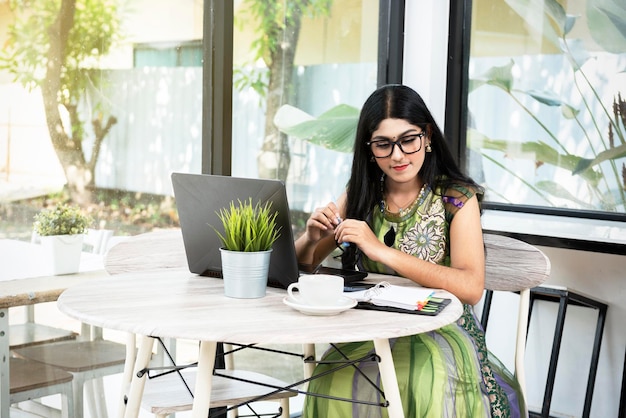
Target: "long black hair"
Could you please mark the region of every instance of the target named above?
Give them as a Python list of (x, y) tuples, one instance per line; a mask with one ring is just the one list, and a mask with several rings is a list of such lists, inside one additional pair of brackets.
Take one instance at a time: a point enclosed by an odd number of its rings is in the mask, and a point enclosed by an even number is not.
[[(429, 137), (432, 151), (427, 153), (422, 167), (419, 173), (424, 183), (429, 184), (434, 191), (446, 191), (451, 184), (465, 185), (481, 191), (481, 187), (461, 171), (448, 147), (443, 134), (421, 96), (407, 85), (385, 85), (373, 92), (365, 102), (361, 111), (357, 127), (351, 174), (347, 187), (347, 199), (346, 218), (369, 220), (373, 210), (383, 198), (380, 182), (383, 173), (374, 160), (368, 142), (383, 120), (389, 118), (405, 120), (411, 124), (420, 127)], [(355, 265), (356, 246), (350, 246), (344, 253), (342, 260), (344, 267), (348, 268)]]

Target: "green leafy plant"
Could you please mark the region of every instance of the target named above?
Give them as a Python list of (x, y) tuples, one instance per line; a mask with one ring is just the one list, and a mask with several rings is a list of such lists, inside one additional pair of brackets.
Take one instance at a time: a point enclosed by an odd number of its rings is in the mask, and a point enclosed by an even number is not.
[(217, 229), (213, 227), (222, 242), (224, 249), (232, 251), (249, 252), (267, 251), (271, 249), (273, 244), (280, 237), (280, 228), (277, 228), (276, 223), (277, 212), (271, 210), (272, 202), (267, 202), (262, 206), (259, 201), (254, 207), (250, 198), (249, 200), (244, 202), (240, 201), (237, 207), (233, 201), (230, 206), (221, 210), (217, 213), (222, 223), (224, 230), (224, 234), (220, 233)]
[[(621, 212), (626, 205), (626, 166), (623, 159), (626, 155), (626, 103), (622, 98), (620, 91), (616, 91), (612, 103), (603, 102), (600, 92), (602, 85), (595, 85), (586, 70), (585, 64), (596, 59), (598, 53), (622, 54), (626, 45), (626, 24), (624, 3), (613, 0), (604, 1), (590, 0), (585, 18), (589, 33), (599, 45), (600, 51), (587, 51), (581, 39), (570, 39), (569, 35), (580, 17), (566, 14), (565, 9), (555, 0), (546, 0), (538, 6), (535, 0), (505, 0), (509, 7), (519, 15), (532, 32), (539, 34), (565, 57), (570, 66), (572, 82), (567, 84), (561, 92), (551, 91), (547, 84), (531, 88), (519, 88), (515, 86), (514, 67), (519, 66), (513, 59), (503, 66), (494, 66), (470, 80), (469, 94), (483, 86), (500, 89), (540, 127), (546, 136), (518, 143), (508, 139), (491, 138), (475, 129), (468, 129), (468, 146), (480, 153), (484, 158), (516, 178), (552, 206), (554, 199), (564, 199), (579, 208)], [(580, 177), (590, 197), (585, 200), (579, 198), (555, 180), (546, 179), (534, 182), (509, 168), (498, 159), (493, 158), (489, 151), (500, 151), (506, 158), (513, 159), (534, 158), (537, 168), (544, 164), (569, 171), (572, 175)], [(542, 109), (555, 108), (560, 109), (560, 123), (570, 129), (567, 136), (556, 130), (542, 111), (533, 111), (526, 98), (538, 103)], [(577, 91), (580, 104), (569, 103), (563, 96), (570, 91)], [(566, 139), (576, 138), (577, 147), (567, 146)], [(604, 78), (609, 79), (617, 74), (601, 74)], [(582, 149), (587, 151), (585, 156), (579, 155)]]
[(40, 236), (69, 235), (83, 234), (91, 223), (91, 217), (82, 213), (79, 207), (61, 204), (54, 208), (43, 210), (34, 216), (34, 231)]

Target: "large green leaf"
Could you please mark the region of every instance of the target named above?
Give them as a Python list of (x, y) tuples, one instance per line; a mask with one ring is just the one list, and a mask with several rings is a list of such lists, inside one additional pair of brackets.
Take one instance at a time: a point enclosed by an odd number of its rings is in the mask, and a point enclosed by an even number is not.
[(515, 62), (511, 59), (506, 65), (500, 66), (495, 66), (490, 68), (485, 72), (474, 79), (470, 81), (470, 91), (483, 85), (486, 84), (492, 85), (500, 88), (507, 92), (510, 92), (512, 88), (513, 82), (512, 68)]
[(476, 150), (485, 149), (496, 150), (505, 154), (508, 158), (531, 159), (538, 163), (548, 164), (565, 169), (579, 175), (595, 187), (601, 178), (601, 175), (593, 170), (589, 169), (582, 171), (575, 171), (583, 159), (581, 157), (569, 154), (561, 154), (551, 146), (541, 141), (532, 141), (522, 142), (499, 139), (492, 139), (473, 129), (468, 129), (467, 140), (468, 147)]
[(587, 0), (587, 24), (592, 37), (596, 43), (600, 45), (606, 51), (618, 54), (626, 51), (626, 2), (623, 0)]
[(623, 144), (616, 147), (600, 152), (595, 158), (591, 159), (581, 159), (578, 163), (573, 172), (573, 174), (577, 174), (605, 161), (626, 157), (626, 144)]
[(556, 94), (552, 92), (548, 91), (529, 90), (527, 91), (522, 91), (526, 94), (532, 97), (539, 102), (549, 106), (561, 106), (562, 102)]
[(567, 104), (563, 103), (561, 106), (561, 112), (563, 116), (567, 119), (573, 119), (577, 117), (580, 112), (579, 110)]
[(594, 206), (577, 198), (559, 184), (555, 182), (545, 180), (547, 181), (540, 181), (535, 184), (535, 187), (555, 197), (568, 200), (576, 203), (581, 207), (589, 209), (595, 209)]
[(564, 44), (562, 49), (566, 54), (568, 60), (575, 71), (579, 71), (584, 64), (592, 57), (586, 49), (584, 44), (582, 40), (578, 39), (574, 39), (572, 40), (568, 40), (566, 44)]
[(274, 121), (279, 130), (291, 136), (304, 140), (331, 150), (348, 153), (353, 152), (353, 146), (356, 135), (356, 130), (359, 114), (359, 109), (345, 104), (341, 104), (334, 107), (324, 113), (317, 118), (311, 116), (300, 110), (288, 105), (282, 106), (277, 113)]

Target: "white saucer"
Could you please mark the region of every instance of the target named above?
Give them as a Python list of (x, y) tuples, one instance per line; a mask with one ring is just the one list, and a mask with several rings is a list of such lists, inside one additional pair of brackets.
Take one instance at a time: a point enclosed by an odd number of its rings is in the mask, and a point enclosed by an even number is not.
[(313, 306), (300, 303), (288, 296), (283, 299), (283, 303), (292, 308), (308, 315), (312, 315), (325, 316), (336, 315), (357, 305), (357, 300), (343, 296), (337, 301), (337, 305), (331, 306)]

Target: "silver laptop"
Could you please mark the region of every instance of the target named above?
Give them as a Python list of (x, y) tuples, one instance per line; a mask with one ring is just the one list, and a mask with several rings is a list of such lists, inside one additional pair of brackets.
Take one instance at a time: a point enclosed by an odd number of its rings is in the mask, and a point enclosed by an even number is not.
[(193, 273), (206, 276), (221, 277), (221, 258), (219, 250), (221, 243), (213, 227), (223, 233), (221, 222), (217, 214), (222, 209), (229, 206), (231, 202), (245, 201), (251, 198), (253, 204), (271, 202), (272, 208), (278, 212), (276, 222), (281, 229), (280, 236), (273, 246), (269, 271), (268, 286), (287, 288), (289, 284), (296, 282), (301, 272), (312, 272), (342, 275), (347, 283), (358, 281), (367, 276), (366, 272), (349, 271), (317, 266), (313, 268), (298, 265), (294, 244), (285, 185), (280, 180), (256, 179), (202, 174), (172, 173), (171, 177), (189, 269)]

